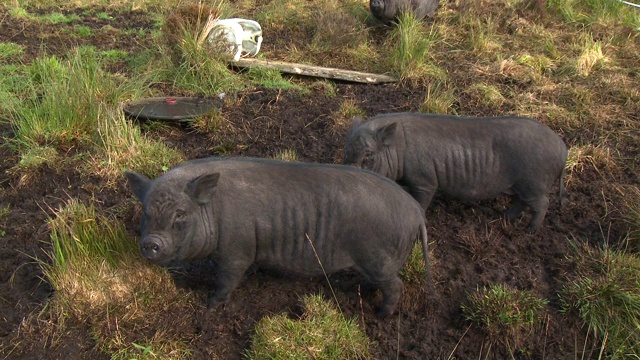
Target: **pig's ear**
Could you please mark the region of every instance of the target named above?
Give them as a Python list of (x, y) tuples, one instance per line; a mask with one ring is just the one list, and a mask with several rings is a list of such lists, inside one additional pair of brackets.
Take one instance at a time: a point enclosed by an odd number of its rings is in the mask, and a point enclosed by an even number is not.
[(352, 123), (351, 128), (353, 129), (363, 124), (365, 120), (364, 117), (360, 116), (356, 116), (352, 119)]
[(357, 128), (365, 122), (365, 119), (361, 116), (355, 116), (352, 120), (351, 126), (349, 132), (349, 134), (353, 133), (356, 128)]
[(212, 174), (207, 174), (199, 176), (189, 182), (186, 187), (185, 192), (196, 202), (201, 205), (207, 203), (212, 200), (212, 197), (218, 182), (221, 173), (214, 173)]
[(129, 186), (139, 200), (143, 202), (151, 180), (147, 177), (139, 173), (129, 171), (125, 171), (125, 175), (127, 179)]
[(377, 131), (375, 135), (375, 139), (379, 142), (383, 143), (385, 145), (390, 145), (391, 143), (396, 130), (396, 127), (397, 123), (392, 123), (383, 127), (378, 130)]

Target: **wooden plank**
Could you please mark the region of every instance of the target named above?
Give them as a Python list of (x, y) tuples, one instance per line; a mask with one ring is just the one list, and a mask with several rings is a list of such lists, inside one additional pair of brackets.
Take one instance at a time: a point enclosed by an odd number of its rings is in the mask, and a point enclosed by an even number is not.
[(286, 62), (260, 59), (250, 58), (241, 58), (240, 60), (232, 63), (232, 65), (242, 68), (246, 68), (257, 67), (276, 70), (286, 73), (308, 76), (336, 79), (354, 82), (373, 84), (397, 82), (397, 78), (391, 76), (333, 68)]

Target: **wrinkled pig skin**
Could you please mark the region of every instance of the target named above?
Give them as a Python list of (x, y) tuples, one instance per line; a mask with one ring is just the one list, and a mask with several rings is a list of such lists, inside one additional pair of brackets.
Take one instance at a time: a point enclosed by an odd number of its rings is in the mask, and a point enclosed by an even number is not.
[(372, 15), (380, 21), (388, 24), (396, 21), (401, 12), (411, 11), (416, 19), (420, 20), (433, 17), (438, 5), (439, 0), (371, 0), (369, 5)]
[[(422, 238), (423, 253), (428, 254), (424, 213), (418, 203), (395, 183), (375, 173), (342, 165), (289, 162), (268, 159), (215, 157), (187, 162), (153, 180), (134, 172), (125, 173), (129, 185), (143, 206), (139, 245), (142, 256), (152, 262), (165, 266), (178, 261), (209, 258), (216, 263), (217, 288), (208, 301), (210, 309), (227, 301), (249, 267), (254, 264), (305, 275), (318, 275), (353, 268), (363, 275), (367, 283), (382, 290), (385, 299), (377, 314), (384, 317), (393, 313), (404, 287), (398, 273), (405, 263), (418, 236)], [(425, 258), (427, 285), (432, 288), (427, 254)]]
[(520, 117), (470, 117), (417, 113), (390, 113), (376, 116), (365, 122), (362, 117), (356, 117), (347, 136), (344, 163), (377, 172), (399, 183), (426, 209), (437, 191), (458, 199), (469, 201), (492, 199), (503, 193), (512, 195), (512, 206), (505, 214), (506, 219), (512, 219), (520, 215), (528, 205), (533, 214), (528, 227), (528, 231), (535, 231), (542, 224), (549, 205), (548, 194), (555, 181), (560, 181), (560, 199), (563, 191), (563, 176), (568, 152), (567, 147), (559, 135), (545, 125), (533, 119)]

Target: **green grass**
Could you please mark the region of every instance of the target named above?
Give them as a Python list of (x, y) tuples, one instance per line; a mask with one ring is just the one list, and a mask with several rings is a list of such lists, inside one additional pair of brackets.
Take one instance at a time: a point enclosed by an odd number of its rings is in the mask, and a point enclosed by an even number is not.
[(507, 351), (513, 356), (518, 353), (527, 354), (530, 339), (535, 330), (536, 325), (541, 324), (544, 319), (544, 308), (549, 302), (528, 291), (516, 289), (510, 286), (502, 284), (495, 284), (469, 294), (467, 303), (462, 305), (462, 310), (466, 319), (480, 326), (487, 334), (489, 346), (500, 344), (506, 347)]
[(455, 90), (451, 84), (437, 80), (427, 84), (426, 87), (425, 97), (420, 107), (420, 112), (440, 114), (448, 114), (455, 113), (454, 105), (457, 98), (455, 94)]
[(76, 26), (74, 30), (77, 35), (81, 37), (88, 37), (92, 35), (93, 33), (92, 29), (90, 27), (86, 26)]
[(487, 106), (493, 108), (498, 109), (505, 103), (506, 99), (502, 94), (499, 88), (494, 85), (489, 85), (482, 83), (475, 83), (470, 86), (467, 90), (467, 94), (476, 101), (484, 106)]
[(572, 260), (578, 265), (577, 273), (573, 280), (562, 288), (560, 295), (562, 311), (567, 312), (576, 312), (600, 345), (602, 352), (612, 359), (622, 359), (635, 354), (640, 354), (640, 258), (637, 254), (615, 249), (605, 246), (601, 248), (595, 248), (585, 245), (575, 245), (575, 252), (572, 256)]
[(9, 215), (10, 214), (11, 206), (7, 205), (2, 208), (0, 208), (0, 238), (2, 238), (6, 236), (6, 231), (4, 227), (4, 224), (6, 219)]
[(19, 94), (22, 85), (26, 80), (27, 76), (22, 67), (17, 65), (4, 65), (0, 64), (0, 95), (3, 99), (0, 103), (0, 122), (9, 122), (11, 112), (19, 108), (21, 101)]
[(368, 42), (365, 25), (360, 18), (362, 14), (354, 11), (348, 11), (347, 5), (341, 1), (335, 0), (321, 0), (316, 2), (311, 11), (311, 15), (309, 21), (309, 26), (313, 35), (308, 49), (313, 53), (320, 53), (328, 51), (332, 49), (339, 48), (343, 51), (349, 48), (357, 48)]
[(164, 172), (168, 168), (184, 160), (183, 156), (179, 151), (168, 146), (162, 142), (142, 134), (140, 127), (124, 117), (123, 112), (113, 110), (102, 113), (96, 125), (98, 129), (95, 140), (96, 150), (86, 170), (103, 176), (109, 179), (121, 178), (123, 170), (133, 170), (152, 176), (156, 176)]
[[(147, 30), (143, 29), (127, 29), (123, 31), (124, 36), (125, 35), (131, 36), (143, 37), (147, 34)], [(162, 34), (158, 32), (157, 34), (159, 35)], [(152, 33), (153, 35), (153, 30)]]
[(222, 16), (221, 10), (223, 2), (219, 1), (210, 7), (198, 5), (178, 7), (167, 19), (162, 28), (165, 43), (162, 47), (162, 56), (159, 62), (153, 63), (162, 81), (169, 82), (172, 86), (193, 94), (215, 95), (225, 92), (234, 92), (245, 87), (245, 80), (229, 69), (226, 62), (231, 55), (210, 46), (206, 40), (206, 36), (213, 22), (208, 20), (209, 11), (212, 11), (212, 20), (217, 16)]
[(36, 146), (27, 148), (23, 153), (20, 160), (14, 169), (20, 169), (26, 172), (32, 171), (44, 164), (53, 164), (59, 161), (60, 157), (59, 152), (55, 148), (47, 146)]
[(482, 57), (492, 57), (499, 53), (503, 45), (500, 37), (498, 36), (497, 31), (498, 24), (492, 16), (477, 17), (472, 14), (471, 15), (467, 15), (466, 24), (468, 31), (468, 36), (465, 42), (466, 47), (473, 53)]
[(413, 284), (418, 285), (422, 288), (426, 287), (426, 282), (425, 278), (426, 274), (425, 259), (423, 253), (422, 247), (420, 242), (416, 242), (409, 256), (405, 265), (400, 272), (400, 276), (406, 284)]
[(79, 16), (74, 14), (70, 15), (65, 15), (61, 13), (56, 12), (52, 12), (42, 16), (38, 17), (39, 20), (43, 22), (52, 24), (65, 23), (71, 23), (79, 20), (80, 18)]
[(277, 70), (255, 67), (247, 70), (246, 73), (247, 77), (251, 80), (253, 84), (264, 87), (268, 89), (296, 90), (301, 91), (304, 89), (299, 85), (295, 84), (289, 80), (284, 78), (281, 72)]
[(281, 29), (285, 27), (294, 33), (304, 31), (306, 23), (310, 18), (312, 11), (309, 3), (302, 0), (275, 0), (261, 5), (256, 11), (255, 20), (262, 24), (273, 24), (275, 29)]
[(104, 61), (109, 62), (114, 62), (125, 61), (130, 59), (130, 54), (126, 51), (112, 49), (114, 50), (108, 50), (102, 51), (100, 52), (100, 56)]
[(430, 53), (439, 40), (439, 35), (434, 26), (429, 32), (424, 26), (423, 22), (417, 19), (410, 13), (403, 13), (398, 20), (398, 24), (391, 32), (388, 39), (391, 49), (388, 56), (388, 61), (390, 65), (403, 80), (416, 79), (424, 80), (425, 77), (439, 74), (438, 67), (430, 61)]
[(24, 19), (28, 19), (32, 16), (28, 13), (28, 11), (22, 7), (18, 6), (12, 6), (10, 7), (9, 8), (9, 13), (12, 17)]
[(95, 131), (101, 108), (109, 104), (114, 105), (127, 91), (116, 79), (103, 71), (94, 48), (76, 48), (66, 60), (55, 57), (38, 58), (27, 68), (31, 77), (29, 82), (23, 85), (21, 97), (24, 101), (12, 111), (15, 140), (21, 149), (41, 146), (68, 147), (74, 142), (82, 143), (89, 140)]
[[(55, 57), (39, 58), (25, 68), (30, 80), (25, 82), (11, 108), (11, 123), (16, 136), (10, 141), (23, 156), (17, 167), (25, 171), (47, 163), (52, 164), (59, 160), (59, 152), (79, 144), (90, 156), (89, 168), (100, 174), (113, 178), (119, 176), (123, 169), (135, 169), (150, 174), (159, 174), (162, 168), (182, 160), (181, 155), (160, 142), (145, 138), (137, 127), (126, 120), (118, 107), (120, 99), (137, 96), (145, 91), (148, 81), (144, 75), (124, 83), (114, 76), (104, 72), (102, 62), (105, 57), (126, 56), (119, 52), (99, 53), (92, 47), (76, 48), (65, 60)], [(122, 148), (130, 149), (123, 153)]]
[(623, 209), (622, 209), (624, 221), (629, 225), (629, 234), (627, 240), (627, 250), (637, 253), (640, 252), (640, 189), (635, 185), (630, 185), (622, 191), (623, 201)]
[(196, 131), (202, 133), (213, 133), (217, 131), (222, 128), (230, 122), (226, 119), (224, 114), (221, 110), (217, 109), (213, 109), (208, 113), (204, 115), (185, 121), (192, 128)]
[(332, 303), (324, 299), (319, 295), (312, 295), (301, 298), (304, 305), (304, 312), (299, 318), (293, 319), (287, 314), (282, 314), (264, 317), (256, 324), (251, 343), (251, 348), (245, 352), (245, 359), (358, 359), (369, 358), (371, 342), (353, 319), (346, 319), (335, 307)]
[[(427, 24), (404, 15), (397, 26), (383, 29), (372, 21), (365, 1), (323, 1), (277, 0), (258, 3), (246, 0), (222, 5), (225, 13), (258, 20), (265, 30), (265, 45), (260, 54), (263, 58), (394, 74), (421, 87), (419, 111), (433, 113), (513, 113), (542, 119), (572, 141), (567, 166), (567, 190), (594, 172), (597, 180), (618, 176), (626, 166), (618, 155), (620, 140), (630, 137), (634, 145), (637, 125), (632, 116), (639, 102), (636, 38), (639, 12), (611, 0), (550, 0), (543, 15), (524, 8), (520, 1), (501, 0), (440, 5), (438, 16)], [(184, 94), (211, 96), (259, 87), (306, 93), (296, 78), (270, 70), (253, 69), (239, 73), (228, 68), (225, 57), (212, 51), (201, 41), (204, 20), (178, 31), (173, 49), (165, 42), (167, 17), (179, 5), (177, 1), (112, 2), (87, 0), (79, 2), (130, 10), (135, 6), (152, 11), (153, 30), (123, 30), (124, 35), (149, 36), (158, 43), (131, 56), (123, 51), (70, 48), (67, 55), (43, 56), (27, 64), (19, 63), (25, 49), (13, 43), (0, 43), (0, 121), (10, 123), (14, 133), (7, 141), (18, 153), (20, 159), (10, 173), (19, 172), (21, 182), (43, 164), (58, 166), (72, 164), (85, 175), (105, 177), (113, 185), (126, 168), (155, 176), (184, 159), (183, 154), (164, 143), (162, 133), (153, 129), (167, 124), (141, 125), (122, 116), (119, 103), (167, 89)], [(190, 358), (189, 338), (165, 327), (168, 305), (178, 314), (193, 314), (192, 296), (176, 290), (166, 272), (143, 263), (118, 221), (105, 215), (107, 211), (72, 202), (51, 220), (53, 251), (43, 264), (46, 279), (56, 290), (47, 310), (56, 325), (45, 330), (45, 336), (59, 336), (71, 315), (89, 326), (97, 347), (115, 359), (148, 358)], [(617, 358), (638, 352), (638, 259), (635, 253), (585, 247), (574, 261), (579, 264), (577, 273), (560, 291), (564, 312), (576, 312), (606, 356)], [(306, 297), (304, 314), (295, 320), (284, 314), (266, 317), (258, 322), (247, 357), (367, 358), (373, 345), (351, 319), (347, 320), (320, 297)], [(471, 294), (462, 309), (468, 320), (485, 331), (490, 346), (505, 346), (511, 355), (527, 356), (529, 338), (543, 318), (546, 301), (529, 292), (495, 284)], [(73, 27), (79, 15), (63, 15), (70, 2), (58, 0), (4, 1), (11, 17)], [(628, 251), (638, 251), (640, 194), (633, 183), (607, 210), (622, 234), (629, 228)], [(344, 134), (353, 118), (370, 110), (346, 95), (338, 109), (329, 110), (336, 136)], [(424, 281), (424, 261), (418, 245), (401, 273), (409, 288)], [(190, 122), (190, 130), (213, 134), (227, 121), (221, 112)], [(104, 68), (110, 62), (126, 62), (130, 75), (110, 75)], [(485, 242), (469, 244), (474, 260), (483, 261)], [(322, 84), (327, 97), (345, 96), (332, 81)], [(232, 141), (212, 144), (210, 148), (223, 154), (234, 146)], [(295, 149), (284, 149), (274, 157), (296, 160)], [(48, 15), (36, 16), (25, 10), (50, 6)], [(92, 30), (86, 26), (75, 26), (77, 35), (90, 37)], [(103, 20), (113, 20), (105, 11), (94, 15)], [(8, 207), (0, 210), (0, 221), (6, 219)], [(174, 321), (193, 322), (188, 316)], [(69, 149), (82, 153), (69, 157)]]
[[(52, 247), (46, 259), (39, 259), (45, 278), (55, 290), (47, 310), (53, 314), (53, 321), (47, 323), (44, 335), (54, 337), (64, 334), (68, 318), (74, 318), (90, 327), (97, 347), (115, 359), (150, 358), (152, 352), (161, 358), (187, 359), (191, 351), (186, 346), (188, 340), (186, 336), (175, 332), (171, 323), (164, 322), (167, 306), (185, 309), (191, 306), (190, 301), (185, 295), (176, 289), (166, 271), (143, 263), (137, 252), (136, 243), (128, 238), (124, 226), (117, 220), (99, 213), (93, 206), (87, 206), (75, 200), (71, 200), (63, 207), (57, 210), (54, 218), (50, 219)], [(136, 344), (146, 344), (142, 348)]]
[(99, 19), (110, 21), (114, 20), (114, 18), (112, 16), (105, 12), (100, 12), (96, 14), (96, 17)]
[(6, 205), (4, 208), (0, 209), (0, 221), (3, 221), (8, 215), (10, 211), (10, 205)]
[(18, 44), (8, 42), (0, 42), (0, 63), (22, 54), (24, 53), (24, 47)]
[(364, 110), (359, 107), (352, 99), (345, 99), (340, 105), (336, 112), (334, 112), (331, 116), (333, 123), (332, 129), (337, 133), (346, 129), (350, 129), (353, 118), (357, 116), (364, 116), (365, 114)]
[(640, 14), (633, 8), (623, 4), (619, 1), (597, 0), (550, 0), (548, 4), (554, 11), (560, 13), (565, 21), (586, 24), (600, 23), (604, 25), (613, 25), (621, 22), (626, 25), (636, 27), (640, 25)]

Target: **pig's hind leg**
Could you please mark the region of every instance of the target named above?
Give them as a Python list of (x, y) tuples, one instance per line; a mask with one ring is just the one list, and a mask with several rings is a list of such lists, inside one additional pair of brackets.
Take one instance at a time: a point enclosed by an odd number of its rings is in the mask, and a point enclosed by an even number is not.
[(549, 200), (548, 195), (544, 194), (526, 201), (526, 204), (531, 208), (532, 212), (532, 216), (527, 228), (531, 232), (536, 231), (542, 223), (544, 219), (549, 206)]
[(512, 205), (504, 214), (504, 218), (510, 221), (514, 219), (520, 215), (525, 209), (526, 208), (526, 204), (520, 199), (519, 195), (513, 195), (512, 198)]
[(377, 317), (383, 318), (393, 314), (395, 311), (400, 298), (404, 289), (404, 285), (400, 278), (397, 275), (387, 280), (371, 280), (369, 281), (383, 292), (383, 301), (381, 306), (377, 312)]
[(549, 199), (545, 193), (528, 195), (522, 195), (524, 192), (517, 192), (512, 197), (512, 207), (504, 213), (504, 217), (508, 220), (512, 220), (521, 214), (527, 206), (531, 208), (532, 216), (527, 228), (528, 231), (533, 232), (541, 225), (543, 221), (549, 206)]

